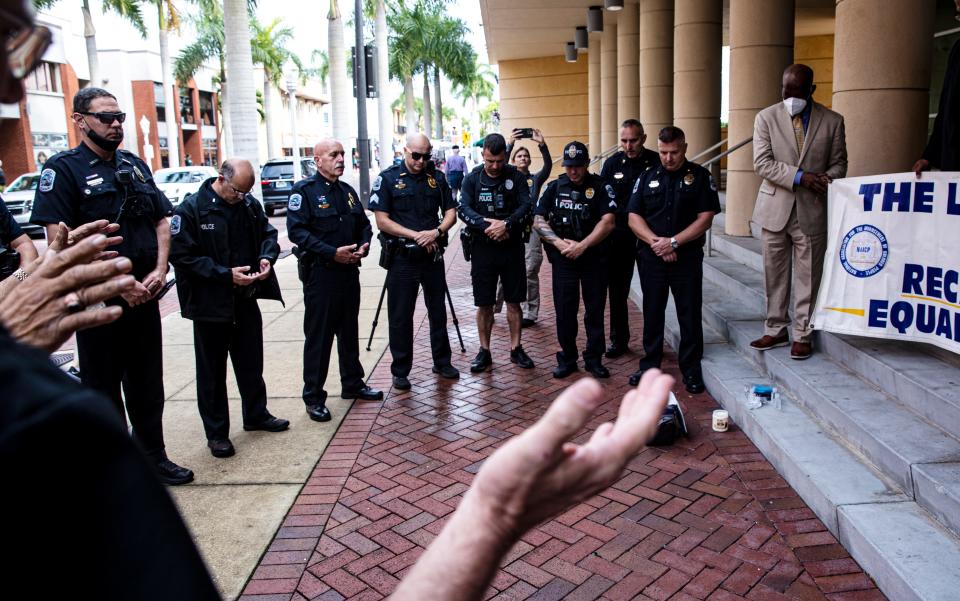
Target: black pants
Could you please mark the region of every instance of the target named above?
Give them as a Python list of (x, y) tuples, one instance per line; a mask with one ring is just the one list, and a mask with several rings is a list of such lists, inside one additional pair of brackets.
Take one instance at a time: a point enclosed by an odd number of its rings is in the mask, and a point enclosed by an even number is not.
[(354, 266), (342, 267), (317, 265), (310, 269), (304, 287), (305, 298), (303, 376), (304, 381), (303, 398), (306, 405), (324, 405), (327, 397), (324, 387), (328, 373), (331, 351), (334, 337), (336, 337), (342, 392), (354, 392), (364, 388), (364, 371), (359, 359), (359, 342), (358, 319), (360, 300), (359, 269)]
[(559, 365), (574, 365), (578, 359), (577, 336), (581, 291), (585, 309), (583, 321), (586, 333), (587, 343), (582, 356), (586, 365), (600, 364), (604, 348), (604, 310), (606, 302), (606, 257), (591, 249), (577, 260), (568, 260), (551, 247), (549, 251), (553, 270), (553, 298), (555, 307), (557, 335), (561, 350), (557, 355)]
[(636, 249), (637, 239), (631, 231), (616, 230), (609, 236), (608, 273), (608, 291), (610, 311), (610, 341), (612, 345), (625, 347), (631, 339), (628, 314), (628, 299), (632, 280), (637, 259), (637, 253)]
[(411, 371), (413, 359), (413, 319), (418, 289), (422, 285), (424, 301), (428, 314), (433, 365), (440, 367), (451, 365), (451, 350), (447, 330), (445, 299), (446, 284), (443, 261), (434, 261), (430, 258), (422, 260), (412, 260), (398, 255), (389, 269), (386, 280), (388, 296), (389, 344), (392, 356), (391, 373), (395, 376), (406, 377)]
[(161, 327), (158, 302), (152, 301), (134, 307), (123, 306), (123, 315), (115, 322), (76, 333), (81, 377), (84, 384), (100, 392), (110, 399), (121, 416), (125, 417), (124, 403), (135, 436), (145, 452), (152, 461), (158, 462), (166, 459), (162, 421), (164, 402)]
[(672, 292), (678, 316), (681, 338), (678, 352), (680, 369), (684, 375), (699, 374), (704, 347), (701, 317), (702, 311), (702, 267), (703, 253), (697, 248), (695, 252), (682, 254), (675, 263), (666, 263), (647, 250), (637, 259), (643, 296), (643, 315), (644, 319), (643, 342), (645, 355), (639, 362), (640, 369), (660, 367), (663, 354), (665, 312), (668, 300), (668, 293)]
[(263, 377), (263, 343), (261, 314), (256, 300), (237, 298), (235, 302), (235, 318), (234, 323), (194, 321), (194, 332), (197, 378), (198, 408), (208, 440), (223, 440), (229, 437), (230, 427), (226, 380), (227, 355), (231, 359), (241, 398), (244, 425), (257, 425), (268, 418), (266, 389)]

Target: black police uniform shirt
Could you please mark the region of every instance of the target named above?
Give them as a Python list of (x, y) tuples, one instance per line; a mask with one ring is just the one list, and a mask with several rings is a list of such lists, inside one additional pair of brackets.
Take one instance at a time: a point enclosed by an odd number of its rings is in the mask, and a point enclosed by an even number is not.
[[(532, 208), (532, 199), (527, 177), (513, 165), (505, 165), (498, 178), (491, 178), (480, 165), (474, 168), (463, 181), (458, 210), (459, 215), (469, 229), (478, 232), (484, 232), (490, 225), (485, 219), (503, 219), (511, 236), (506, 242), (522, 240), (523, 229)], [(479, 236), (478, 239), (488, 238), (487, 236)], [(498, 209), (497, 204), (503, 204)]]
[[(44, 226), (62, 221), (71, 229), (98, 219), (119, 223), (120, 228), (116, 235), (123, 237), (123, 242), (112, 248), (133, 261), (133, 275), (140, 280), (155, 268), (158, 249), (156, 226), (159, 221), (172, 213), (172, 205), (156, 186), (149, 168), (139, 157), (125, 150), (117, 150), (111, 160), (103, 160), (82, 142), (78, 147), (54, 155), (44, 164), (35, 198), (31, 219), (33, 223)], [(123, 171), (131, 182), (125, 185), (117, 181), (117, 171)]]
[(616, 219), (616, 229), (623, 231), (629, 231), (628, 218), (628, 205), (636, 179), (643, 173), (650, 169), (660, 166), (659, 154), (653, 150), (643, 147), (637, 157), (630, 158), (622, 151), (615, 153), (604, 162), (600, 175), (606, 183), (612, 186), (615, 192), (618, 208)]
[[(580, 184), (574, 184), (565, 173), (549, 184), (537, 204), (534, 214), (545, 218), (554, 232), (561, 238), (579, 241), (587, 237), (605, 215), (617, 213), (617, 205), (613, 188), (607, 184), (597, 174), (587, 173)], [(597, 250), (599, 246), (587, 249), (587, 253)], [(548, 252), (556, 247), (547, 245)]]
[(360, 247), (372, 240), (372, 228), (358, 195), (352, 187), (341, 180), (330, 182), (319, 173), (294, 184), (287, 206), (287, 226), (289, 238), (300, 250), (327, 262), (333, 263), (337, 248), (356, 244)]
[[(672, 172), (661, 166), (643, 173), (637, 180), (628, 208), (629, 212), (641, 215), (655, 235), (662, 237), (674, 237), (693, 223), (701, 212), (719, 213), (721, 209), (716, 185), (709, 171), (698, 164), (687, 161), (677, 170)], [(679, 256), (699, 251), (705, 241), (705, 234), (697, 240), (684, 243), (676, 250)], [(651, 253), (650, 246), (641, 241), (640, 246), (642, 252)]]
[(12, 242), (24, 234), (22, 229), (1, 198), (0, 199), (0, 246), (9, 247)]
[(407, 169), (405, 162), (384, 170), (374, 181), (368, 206), (371, 211), (387, 212), (391, 220), (403, 227), (416, 231), (434, 230), (440, 226), (443, 214), (457, 206), (444, 176), (439, 172), (412, 174)]

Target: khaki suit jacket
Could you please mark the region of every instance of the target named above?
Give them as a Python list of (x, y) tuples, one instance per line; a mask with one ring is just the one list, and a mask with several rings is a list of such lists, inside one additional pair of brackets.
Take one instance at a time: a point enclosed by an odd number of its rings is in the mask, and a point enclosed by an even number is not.
[(763, 179), (758, 195), (752, 220), (768, 231), (779, 231), (785, 228), (796, 203), (798, 221), (802, 232), (807, 235), (824, 234), (827, 227), (827, 198), (799, 185), (794, 186), (794, 180), (799, 168), (806, 172), (825, 173), (834, 179), (846, 177), (847, 157), (843, 116), (819, 104), (813, 103), (802, 150), (798, 152), (791, 118), (784, 104), (779, 102), (758, 113), (755, 120), (753, 143), (755, 172)]

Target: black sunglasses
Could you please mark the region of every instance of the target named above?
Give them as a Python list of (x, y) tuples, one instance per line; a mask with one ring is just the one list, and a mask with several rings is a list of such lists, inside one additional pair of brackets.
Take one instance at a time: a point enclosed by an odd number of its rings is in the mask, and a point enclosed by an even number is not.
[(81, 112), (78, 114), (94, 116), (104, 125), (112, 125), (115, 120), (122, 124), (126, 118), (126, 112)]
[(413, 161), (427, 160), (431, 157), (432, 149), (428, 149), (428, 151), (424, 153), (410, 151), (411, 157)]

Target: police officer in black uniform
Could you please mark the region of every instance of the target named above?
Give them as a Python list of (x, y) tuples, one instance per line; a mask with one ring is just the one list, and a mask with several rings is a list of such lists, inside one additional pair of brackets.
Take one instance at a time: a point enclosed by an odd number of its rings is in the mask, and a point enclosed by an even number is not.
[(278, 234), (265, 215), (261, 204), (248, 192), (254, 183), (254, 169), (246, 159), (228, 159), (221, 167), (219, 176), (205, 181), (196, 194), (190, 195), (177, 208), (171, 220), (171, 262), (176, 270), (178, 296), (183, 317), (193, 320), (197, 375), (198, 407), (211, 453), (216, 457), (230, 457), (236, 452), (229, 438), (229, 414), (226, 384), (226, 366), (229, 352), (241, 397), (244, 430), (279, 432), (288, 429), (289, 421), (272, 416), (267, 410), (267, 395), (263, 376), (263, 352), (262, 319), (257, 299), (282, 300), (279, 284), (272, 267), (279, 255)]
[(628, 352), (630, 333), (627, 302), (636, 262), (637, 241), (628, 224), (627, 206), (636, 180), (643, 172), (660, 165), (659, 154), (643, 146), (647, 138), (641, 123), (635, 119), (627, 119), (620, 125), (620, 150), (605, 161), (600, 174), (606, 183), (612, 186), (616, 194), (618, 208), (615, 230), (609, 235), (608, 290), (610, 313), (610, 343), (604, 355), (608, 358), (616, 358)]
[(383, 263), (388, 269), (386, 287), (388, 294), (389, 343), (393, 360), (391, 367), (394, 388), (406, 390), (412, 387), (408, 379), (413, 360), (413, 317), (418, 289), (422, 285), (429, 319), (433, 372), (451, 380), (459, 377), (459, 371), (451, 365), (451, 350), (446, 327), (445, 295), (446, 291), (445, 272), (442, 256), (447, 234), (456, 222), (456, 206), (444, 176), (432, 167), (430, 139), (421, 133), (414, 133), (407, 136), (403, 162), (382, 172), (374, 182), (368, 206), (374, 211), (378, 228), (383, 234)]
[(123, 242), (114, 248), (133, 263), (132, 274), (138, 281), (133, 290), (109, 302), (123, 307), (123, 317), (111, 324), (77, 333), (81, 378), (85, 384), (105, 394), (123, 415), (124, 403), (136, 437), (153, 462), (162, 481), (174, 485), (190, 482), (194, 473), (168, 460), (164, 447), (162, 420), (164, 402), (160, 315), (156, 295), (164, 285), (168, 269), (170, 231), (166, 217), (173, 211), (170, 203), (155, 185), (149, 167), (135, 155), (118, 147), (123, 138), (122, 124), (126, 117), (112, 94), (100, 88), (81, 89), (74, 97), (72, 118), (81, 132), (82, 142), (75, 148), (59, 153), (48, 160), (41, 174), (32, 215), (33, 222), (47, 227), (47, 238), (52, 240), (61, 221), (71, 228), (102, 218), (117, 223)]
[(329, 139), (319, 142), (314, 149), (317, 173), (295, 184), (288, 202), (287, 227), (290, 240), (296, 244), (300, 275), (304, 285), (304, 322), (303, 397), (308, 415), (315, 421), (330, 421), (331, 415), (325, 404), (327, 396), (324, 386), (327, 377), (333, 340), (336, 335), (343, 399), (380, 400), (383, 392), (368, 387), (363, 380), (365, 374), (359, 359), (358, 317), (360, 304), (359, 266), (361, 259), (367, 256), (372, 235), (371, 226), (356, 191), (340, 179), (344, 170), (344, 148), (337, 140)]
[(716, 186), (708, 170), (685, 159), (686, 146), (683, 130), (669, 125), (659, 131), (658, 148), (662, 166), (647, 171), (638, 178), (629, 205), (629, 225), (640, 241), (638, 265), (643, 296), (644, 329), (643, 340), (645, 355), (640, 361), (638, 371), (629, 377), (631, 385), (637, 385), (644, 371), (652, 367), (660, 368), (663, 353), (664, 321), (669, 292), (673, 292), (681, 333), (679, 364), (687, 391), (695, 394), (705, 391), (702, 375), (703, 336), (701, 319), (702, 301), (702, 266), (705, 235), (720, 207)]
[(557, 354), (558, 366), (552, 374), (557, 378), (564, 378), (577, 370), (578, 351), (576, 341), (581, 287), (585, 306), (584, 323), (588, 344), (583, 354), (585, 369), (598, 378), (609, 378), (609, 371), (601, 364), (604, 348), (604, 313), (606, 290), (607, 251), (605, 240), (615, 226), (616, 202), (615, 191), (598, 176), (587, 172), (589, 161), (587, 149), (583, 143), (575, 141), (565, 145), (563, 157), (564, 174), (547, 186), (535, 209), (534, 225), (546, 245), (547, 256), (553, 267), (553, 293), (560, 350)]
[(504, 297), (507, 304), (511, 346), (510, 361), (526, 369), (534, 368), (534, 364), (521, 346), (521, 328), (522, 314), (520, 303), (526, 300), (526, 276), (524, 234), (530, 214), (532, 202), (526, 176), (514, 166), (506, 164), (506, 142), (502, 135), (494, 133), (485, 137), (482, 151), (483, 165), (477, 166), (464, 180), (458, 213), (466, 225), (461, 239), (470, 249), (472, 265), (471, 270), (474, 299), (477, 309), (477, 324), (480, 341), (480, 349), (470, 368), (473, 373), (484, 371), (492, 365), (490, 342), (498, 281), (502, 282)]

